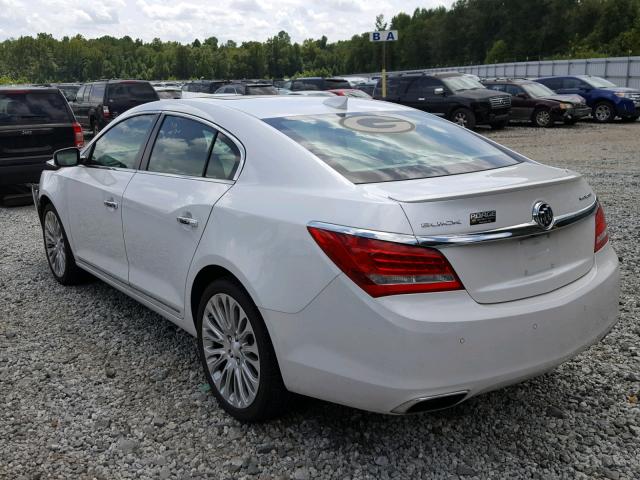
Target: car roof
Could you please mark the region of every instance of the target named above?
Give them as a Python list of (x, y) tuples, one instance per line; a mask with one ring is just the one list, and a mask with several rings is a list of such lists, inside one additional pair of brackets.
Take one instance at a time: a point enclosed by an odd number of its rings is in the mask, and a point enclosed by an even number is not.
[(486, 79), (481, 82), (484, 83), (502, 83), (515, 84), (519, 84), (538, 83), (536, 81), (525, 79), (501, 78), (494, 78), (492, 79)]
[[(196, 114), (206, 113), (211, 115), (219, 114), (220, 109), (232, 110), (262, 119), (267, 118), (338, 113), (386, 112), (395, 111), (413, 111), (413, 109), (397, 104), (374, 100), (350, 97), (317, 97), (292, 95), (280, 96), (269, 95), (265, 96), (238, 96), (216, 97), (200, 97), (147, 103), (135, 108), (136, 112), (147, 111), (168, 110)], [(341, 98), (347, 98), (347, 109), (342, 109), (333, 107), (324, 102)]]
[(59, 88), (55, 87), (48, 87), (26, 86), (0, 86), (0, 93), (5, 93), (14, 92), (18, 93), (23, 92), (53, 93), (57, 94), (61, 94)]

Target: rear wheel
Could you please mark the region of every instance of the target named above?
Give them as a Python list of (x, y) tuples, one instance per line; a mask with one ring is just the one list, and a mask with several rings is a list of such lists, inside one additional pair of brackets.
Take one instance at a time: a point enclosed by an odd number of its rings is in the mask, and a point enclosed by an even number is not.
[(475, 128), (476, 122), (475, 114), (471, 110), (464, 108), (459, 108), (452, 112), (451, 117), (451, 121), (469, 129)]
[(197, 319), (198, 347), (203, 368), (208, 382), (221, 407), (232, 416), (241, 421), (254, 422), (269, 419), (281, 413), (287, 406), (289, 397), (282, 380), (275, 354), (271, 341), (259, 311), (245, 290), (232, 279), (224, 278), (212, 282), (203, 293), (199, 306)]
[(607, 123), (612, 122), (615, 116), (613, 106), (610, 102), (606, 101), (602, 101), (597, 103), (592, 110), (592, 115), (595, 121), (599, 123)]
[(543, 128), (547, 128), (553, 126), (553, 119), (551, 113), (548, 109), (544, 108), (535, 109), (532, 119), (533, 124), (537, 127)]
[(43, 209), (42, 220), (43, 234), (45, 249), (49, 266), (54, 278), (63, 285), (73, 285), (81, 283), (87, 278), (87, 274), (77, 266), (61, 221), (53, 205), (49, 204)]

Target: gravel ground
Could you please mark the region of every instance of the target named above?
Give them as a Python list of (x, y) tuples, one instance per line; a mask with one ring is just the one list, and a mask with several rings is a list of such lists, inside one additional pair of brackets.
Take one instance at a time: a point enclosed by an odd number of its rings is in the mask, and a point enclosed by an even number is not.
[(51, 277), (45, 259), (35, 212), (30, 207), (0, 209), (0, 479), (58, 478), (164, 478), (348, 479), (431, 478), (640, 479), (640, 300), (638, 294), (640, 271), (640, 168), (639, 164), (640, 124), (600, 125), (585, 123), (573, 127), (536, 130), (520, 126), (487, 135), (540, 161), (584, 172), (606, 207), (612, 240), (622, 260), (621, 319), (608, 338), (544, 377), (479, 397), (445, 412), (407, 417), (375, 415), (317, 401), (302, 402), (288, 417), (263, 425), (245, 426), (229, 418), (218, 408), (204, 381), (191, 336), (101, 282), (70, 288), (61, 287)]

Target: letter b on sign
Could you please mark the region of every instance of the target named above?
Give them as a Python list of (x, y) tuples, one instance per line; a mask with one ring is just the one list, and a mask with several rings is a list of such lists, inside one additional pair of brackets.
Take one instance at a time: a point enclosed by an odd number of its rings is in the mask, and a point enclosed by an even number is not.
[(380, 41), (381, 37), (380, 32), (373, 32), (372, 35), (372, 40), (375, 41)]

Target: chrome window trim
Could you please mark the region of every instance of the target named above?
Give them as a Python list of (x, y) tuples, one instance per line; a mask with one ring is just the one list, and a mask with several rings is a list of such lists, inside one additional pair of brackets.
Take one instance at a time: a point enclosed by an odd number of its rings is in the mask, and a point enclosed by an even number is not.
[(206, 181), (212, 183), (217, 183), (229, 185), (233, 185), (235, 183), (233, 180), (219, 179), (211, 177), (196, 176), (192, 176), (180, 174), (175, 174), (162, 172), (158, 172), (145, 170), (137, 170), (137, 174), (144, 175), (164, 176), (165, 177), (178, 178), (187, 180)]
[(553, 226), (546, 230), (541, 228), (538, 224), (533, 221), (521, 224), (492, 230), (475, 232), (464, 234), (441, 235), (431, 236), (417, 236), (418, 245), (430, 247), (445, 246), (466, 245), (535, 236), (545, 234), (566, 227), (594, 214), (598, 205), (597, 198), (592, 204), (578, 211), (561, 215), (555, 218)]
[(596, 198), (593, 203), (579, 211), (565, 214), (558, 216), (550, 229), (545, 230), (533, 221), (526, 223), (490, 230), (459, 234), (428, 236), (418, 236), (407, 234), (383, 232), (316, 221), (309, 222), (307, 227), (310, 227), (367, 238), (410, 245), (418, 245), (426, 247), (435, 247), (467, 245), (514, 239), (542, 235), (571, 225), (593, 215), (597, 211), (598, 203)]

